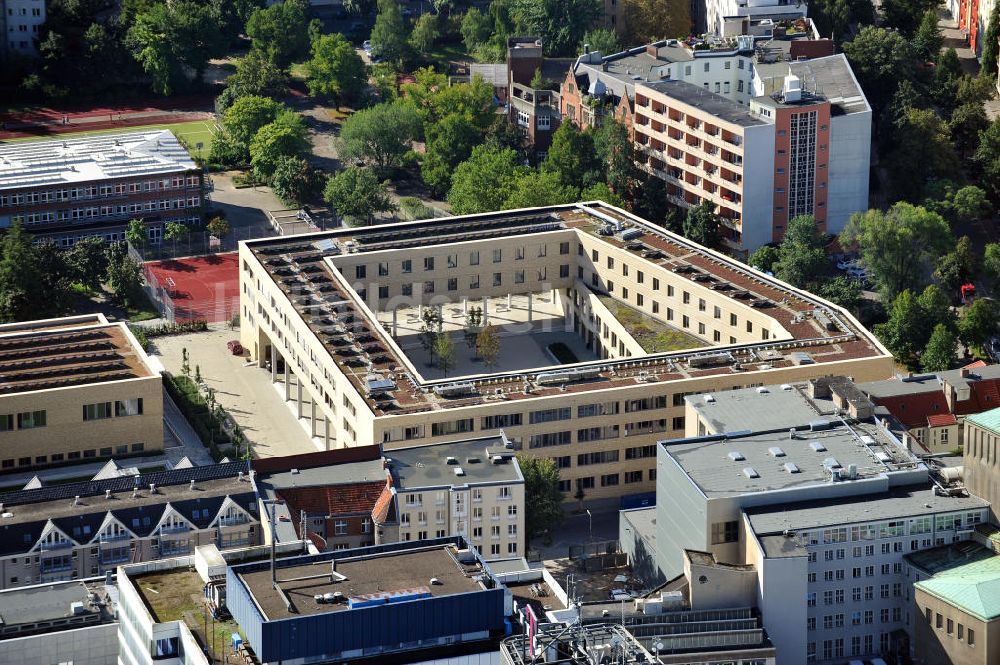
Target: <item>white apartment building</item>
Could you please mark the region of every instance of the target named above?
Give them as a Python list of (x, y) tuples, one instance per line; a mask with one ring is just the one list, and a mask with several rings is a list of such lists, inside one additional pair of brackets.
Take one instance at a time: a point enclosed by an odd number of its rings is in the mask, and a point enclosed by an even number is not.
[(45, 0), (0, 0), (0, 9), (2, 9), (2, 18), (0, 18), (0, 27), (3, 31), (3, 39), (0, 43), (0, 54), (30, 56), (38, 55), (37, 45), (40, 35), (41, 26), (46, 22), (46, 9)]
[(777, 664), (832, 663), (897, 654), (909, 647), (904, 635), (910, 620), (912, 596), (903, 557), (910, 553), (971, 537), (975, 525), (988, 520), (989, 503), (979, 498), (936, 491), (930, 472), (874, 415), (874, 407), (849, 380), (830, 378), (813, 380), (806, 387), (786, 384), (687, 397), (687, 439), (659, 443), (655, 545), (657, 562), (664, 578), (671, 579), (682, 573), (680, 551), (695, 549), (711, 553), (721, 563), (751, 565), (758, 571), (757, 600), (769, 636), (778, 651)]

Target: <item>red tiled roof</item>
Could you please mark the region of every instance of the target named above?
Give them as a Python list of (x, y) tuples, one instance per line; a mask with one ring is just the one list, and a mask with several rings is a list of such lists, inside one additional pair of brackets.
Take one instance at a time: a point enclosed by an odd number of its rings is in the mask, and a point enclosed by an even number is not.
[(962, 367), (961, 369), (975, 369), (985, 367), (989, 365), (986, 362), (980, 359)]
[(926, 426), (928, 418), (935, 415), (950, 413), (946, 399), (943, 391), (937, 388), (931, 391), (923, 393), (874, 398), (875, 403), (886, 408), (893, 415), (908, 428)]
[(969, 382), (970, 394), (970, 399), (956, 403), (954, 411), (958, 415), (968, 415), (985, 411), (1000, 407), (1000, 379), (986, 379)]
[(391, 483), (388, 479), (380, 494), (372, 511), (373, 520), (380, 525), (395, 520), (394, 508), (395, 504), (393, 500), (394, 494), (391, 487)]
[(927, 417), (927, 427), (937, 427), (953, 425), (957, 424), (957, 419), (953, 414), (948, 413), (946, 414), (941, 414), (931, 415)]
[(290, 511), (293, 515), (303, 510), (308, 513), (332, 515), (358, 513), (371, 513), (385, 485), (384, 481), (375, 481), (323, 487), (290, 488), (279, 490), (276, 494), (288, 503)]
[(278, 457), (253, 459), (251, 467), (256, 473), (267, 473), (286, 472), (292, 469), (307, 469), (331, 465), (370, 461), (380, 458), (381, 454), (380, 446), (374, 445), (344, 448), (327, 451)]

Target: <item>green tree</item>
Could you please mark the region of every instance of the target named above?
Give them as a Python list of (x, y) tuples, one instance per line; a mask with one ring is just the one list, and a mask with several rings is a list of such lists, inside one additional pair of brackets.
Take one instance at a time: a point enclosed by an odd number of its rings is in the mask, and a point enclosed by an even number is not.
[(893, 300), (887, 321), (875, 326), (874, 331), (897, 360), (909, 366), (914, 366), (917, 355), (926, 345), (930, 332), (922, 310), (911, 291), (905, 289)]
[(487, 147), (494, 150), (505, 149), (511, 149), (515, 151), (518, 163), (525, 163), (528, 158), (528, 149), (524, 134), (511, 120), (507, 114), (497, 114), (486, 130), (483, 143)]
[(979, 298), (966, 308), (958, 324), (959, 338), (968, 346), (977, 346), (982, 348), (991, 337), (997, 333), (998, 313), (995, 301), (987, 299)]
[[(238, 153), (237, 161), (245, 163), (250, 160), (249, 149), (250, 143), (256, 133), (263, 127), (273, 122), (284, 109), (281, 104), (271, 99), (256, 95), (248, 95), (235, 100), (225, 111), (221, 117), (225, 135), (231, 138), (234, 150)], [(216, 147), (213, 141), (213, 153)]]
[(964, 75), (960, 61), (954, 48), (950, 48), (941, 52), (938, 56), (934, 72), (934, 80), (931, 90), (932, 96), (940, 107), (949, 113), (955, 108), (958, 98), (958, 90)]
[(479, 45), (487, 41), (491, 36), (493, 29), (493, 22), (489, 16), (485, 15), (476, 7), (471, 7), (463, 17), (460, 30), (465, 47), (467, 51), (471, 52)]
[(690, 240), (706, 247), (716, 247), (719, 241), (719, 219), (715, 212), (713, 204), (706, 202), (688, 209), (683, 222), (683, 235)]
[(605, 55), (614, 54), (623, 50), (617, 34), (613, 29), (605, 28), (593, 28), (585, 33), (579, 45), (578, 52), (583, 54), (584, 48), (588, 47), (592, 51), (597, 51)]
[(407, 37), (408, 31), (402, 16), (398, 2), (394, 0), (377, 0), (378, 14), (370, 37), (371, 45), (371, 54), (374, 59), (380, 59), (395, 63), (400, 63), (406, 58), (408, 51)]
[(134, 305), (142, 295), (142, 275), (141, 266), (129, 256), (125, 243), (117, 242), (109, 245), (107, 251), (107, 270), (106, 281), (116, 300), (124, 306)]
[(308, 13), (309, 9), (308, 0), (285, 0), (253, 11), (246, 24), (246, 35), (251, 38), (253, 47), (267, 54), (278, 67), (285, 69), (295, 62), (300, 61), (308, 55), (310, 43)]
[(774, 267), (780, 259), (780, 252), (779, 248), (773, 245), (763, 245), (749, 255), (747, 262), (749, 265), (765, 272), (774, 272)]
[(463, 337), (467, 347), (471, 352), (476, 353), (476, 346), (479, 334), (482, 330), (483, 316), (483, 312), (482, 308), (473, 306), (468, 309), (463, 330)]
[(579, 198), (579, 190), (572, 186), (562, 185), (557, 173), (550, 171), (538, 171), (529, 169), (516, 179), (510, 193), (502, 208), (509, 209), (549, 206), (574, 202)]
[(667, 37), (685, 36), (689, 34), (693, 23), (691, 12), (692, 4), (675, 0), (623, 0), (622, 10), (625, 26), (616, 26), (616, 30), (623, 30), (624, 35), (623, 40), (626, 44), (646, 44)]
[(926, 324), (926, 329), (932, 329), (938, 325), (943, 325), (951, 329), (955, 329), (955, 319), (949, 298), (941, 288), (934, 284), (929, 284), (917, 298), (917, 303), (923, 313)]
[(133, 219), (129, 221), (125, 236), (128, 243), (132, 245), (134, 248), (141, 249), (145, 246), (148, 241), (148, 233), (145, 222), (141, 219)]
[(561, 123), (552, 136), (552, 141), (545, 159), (539, 166), (540, 171), (554, 173), (562, 186), (580, 189), (602, 180), (602, 164), (598, 157), (592, 132), (580, 130), (572, 121), (567, 119)]
[(1000, 201), (1000, 117), (993, 120), (985, 130), (980, 133), (979, 145), (974, 154), (973, 159), (981, 174), (980, 182), (984, 186), (994, 202)]
[(230, 231), (229, 223), (222, 216), (215, 216), (206, 225), (206, 231), (211, 235), (217, 238), (221, 239), (228, 235)]
[(307, 200), (318, 192), (320, 182), (315, 172), (306, 160), (298, 156), (280, 156), (277, 161), (274, 172), (271, 178), (271, 186), (275, 194), (285, 205), (296, 206)]
[(185, 240), (189, 237), (190, 231), (186, 225), (174, 222), (168, 222), (165, 227), (164, 234), (164, 239), (173, 242), (175, 256), (178, 242)]
[(663, 180), (652, 175), (645, 175), (636, 187), (637, 193), (633, 199), (631, 209), (636, 214), (656, 224), (666, 225), (668, 212), (671, 208), (667, 198), (666, 184)]
[(491, 324), (487, 324), (480, 332), (477, 338), (476, 347), (479, 357), (482, 358), (484, 365), (491, 370), (497, 366), (500, 350), (500, 340), (496, 328)]
[(984, 272), (994, 280), (1000, 280), (1000, 243), (990, 243), (985, 246), (984, 251), (983, 266)]
[(939, 324), (934, 328), (929, 340), (920, 357), (922, 370), (926, 372), (939, 372), (951, 369), (956, 360), (956, 353), (957, 339), (955, 334), (946, 326)]
[(910, 37), (916, 34), (926, 16), (926, 12), (938, 7), (932, 0), (885, 0), (882, 4), (882, 10), (885, 16), (887, 24), (900, 31), (905, 36)]
[(861, 287), (858, 281), (842, 274), (832, 279), (823, 280), (817, 283), (819, 296), (849, 311), (856, 313), (861, 303), (862, 298)]
[(128, 31), (127, 43), (135, 58), (152, 80), (152, 89), (159, 94), (166, 96), (189, 85), (188, 71), (192, 72), (194, 81), (201, 81), (209, 60), (219, 49), (217, 27), (212, 20), (208, 7), (191, 0), (177, 0), (169, 3), (153, 4), (136, 16)]
[(962, 236), (951, 251), (941, 256), (935, 264), (934, 278), (938, 280), (949, 293), (957, 293), (961, 285), (970, 282), (978, 272), (978, 258), (973, 251), (969, 236)]
[(430, 365), (435, 364), (438, 336), (441, 325), (441, 320), (436, 308), (430, 307), (425, 307), (421, 313), (421, 326), (418, 333), (418, 340), (427, 355), (430, 359)]
[(965, 158), (972, 156), (978, 146), (980, 133), (990, 125), (982, 103), (970, 103), (961, 105), (953, 112), (948, 124), (948, 129), (953, 143), (959, 155)]
[(429, 68), (422, 68), (414, 72), (415, 82), (404, 84), (402, 90), (407, 100), (414, 106), (423, 126), (427, 131), (447, 116), (455, 114), (463, 116), (482, 131), (486, 130), (496, 117), (496, 109), (493, 103), (494, 89), (477, 75), (467, 84), (450, 84), (446, 75)]
[(893, 184), (897, 194), (910, 201), (920, 201), (924, 196), (928, 182), (935, 179), (948, 178), (961, 173), (961, 164), (950, 138), (947, 125), (933, 109), (910, 109), (906, 115), (905, 123), (898, 133), (897, 145), (889, 160), (892, 164)]
[(820, 35), (830, 37), (838, 43), (849, 31), (854, 23), (858, 26), (875, 23), (873, 4), (864, 0), (813, 0), (809, 6), (809, 16), (813, 21)]
[(587, 201), (598, 200), (619, 207), (624, 208), (628, 205), (624, 198), (620, 196), (609, 187), (606, 183), (598, 182), (580, 191), (578, 198), (579, 201)]
[(841, 237), (842, 246), (858, 245), (863, 263), (871, 272), (885, 302), (891, 301), (905, 289), (918, 290), (925, 285), (928, 266), (951, 248), (953, 241), (948, 224), (940, 215), (901, 201), (885, 212), (875, 209), (852, 215)]
[(425, 128), (427, 138), (424, 158), (421, 165), (421, 175), (424, 181), (436, 196), (445, 196), (451, 187), (451, 176), (456, 167), (469, 157), (474, 146), (482, 140), (482, 130), (464, 115), (454, 113)]
[(262, 180), (269, 181), (275, 170), (281, 157), (297, 157), (306, 154), (311, 148), (307, 130), (300, 116), (292, 111), (286, 111), (279, 114), (275, 121), (260, 128), (254, 135), (249, 145), (250, 162), (256, 176)]
[(388, 192), (387, 183), (379, 180), (375, 172), (367, 168), (349, 167), (329, 178), (324, 191), (324, 198), (340, 217), (352, 226), (371, 222), (376, 213), (385, 212), (392, 212), (397, 209)]
[(913, 41), (916, 52), (925, 62), (936, 61), (943, 44), (943, 36), (938, 26), (939, 18), (936, 9), (928, 9), (925, 13), (914, 37)]
[(438, 15), (430, 13), (423, 13), (416, 21), (409, 39), (410, 46), (419, 54), (423, 57), (427, 57), (430, 52), (441, 35), (438, 25)]
[(861, 28), (853, 40), (844, 44), (843, 49), (870, 103), (877, 109), (882, 109), (893, 97), (901, 81), (913, 79), (912, 45), (898, 32), (884, 28), (867, 25)]
[(451, 369), (455, 367), (455, 351), (454, 344), (447, 333), (440, 333), (435, 336), (434, 349), (435, 364), (442, 372), (446, 378)]
[(981, 71), (985, 77), (995, 79), (997, 72), (998, 39), (1000, 39), (1000, 3), (994, 3), (990, 15), (988, 23), (988, 27), (984, 36), (981, 60)]
[(421, 131), (420, 121), (413, 106), (403, 101), (398, 100), (393, 102), (380, 104), (354, 113), (343, 122), (339, 139), (341, 158), (347, 160), (362, 160), (372, 165), (382, 174), (401, 165), (404, 156), (411, 147), (413, 140), (419, 136)]
[(563, 497), (559, 487), (559, 471), (554, 461), (548, 458), (525, 455), (518, 455), (517, 458), (524, 480), (525, 507), (525, 530), (529, 541), (553, 530), (562, 522), (564, 515), (562, 508)]
[(308, 87), (311, 95), (326, 98), (338, 104), (354, 104), (359, 100), (366, 81), (364, 64), (351, 44), (339, 33), (320, 35), (311, 45), (311, 58), (305, 65)]
[(38, 318), (39, 309), (45, 305), (47, 295), (37, 292), (41, 277), (37, 259), (30, 236), (24, 230), (21, 222), (15, 222), (0, 238), (0, 322), (13, 322)]
[(606, 118), (604, 122), (594, 133), (594, 145), (598, 161), (604, 166), (604, 178), (609, 188), (628, 203), (633, 200), (640, 176), (635, 161), (635, 149), (626, 126), (616, 119)]
[(452, 185), (447, 197), (454, 213), (459, 215), (498, 210), (502, 209), (514, 190), (518, 181), (529, 169), (517, 163), (517, 153), (511, 149), (496, 149), (481, 145), (474, 148), (469, 159), (459, 165), (452, 174)]
[(774, 272), (777, 277), (797, 287), (804, 288), (811, 282), (829, 272), (829, 262), (826, 256), (818, 226), (813, 215), (800, 215), (789, 221), (784, 237), (779, 247), (779, 260), (774, 266)]
[(541, 37), (544, 48), (549, 55), (572, 55), (581, 41), (585, 33), (594, 26), (601, 13), (601, 6), (598, 0), (512, 0), (510, 7), (511, 14), (519, 31)]
[(217, 110), (222, 113), (241, 97), (255, 95), (269, 98), (282, 96), (286, 91), (289, 79), (285, 71), (281, 68), (261, 48), (251, 48), (244, 57), (237, 59), (234, 72), (225, 82), (225, 88), (216, 101)]
[(74, 275), (74, 279), (88, 288), (95, 291), (99, 290), (105, 274), (107, 262), (103, 240), (96, 236), (89, 236), (76, 242), (66, 254), (67, 261)]
[(39, 313), (60, 313), (69, 308), (71, 290), (74, 279), (73, 271), (67, 260), (66, 252), (61, 249), (50, 238), (34, 242), (33, 249), (39, 276), (39, 283), (35, 287), (38, 297), (45, 300), (36, 303), (36, 319)]

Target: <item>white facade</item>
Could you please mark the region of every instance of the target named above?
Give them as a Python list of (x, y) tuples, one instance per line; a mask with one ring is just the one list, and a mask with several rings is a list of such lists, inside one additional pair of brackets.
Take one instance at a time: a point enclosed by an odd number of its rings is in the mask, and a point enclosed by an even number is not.
[(46, 18), (46, 8), (44, 0), (0, 0), (3, 14), (2, 26), (4, 33), (3, 43), (0, 52), (29, 56), (37, 54), (37, 43), (42, 25)]
[(724, 34), (724, 24), (726, 18), (739, 17), (768, 16), (776, 19), (781, 18), (795, 18), (808, 15), (806, 3), (793, 0), (705, 0), (705, 25), (697, 27), (713, 34)]
[(118, 626), (114, 623), (107, 624), (72, 630), (53, 632), (6, 640), (0, 640), (0, 663), (16, 663), (20, 665), (54, 665), (58, 663), (72, 663), (72, 665), (108, 665), (114, 662), (118, 651)]

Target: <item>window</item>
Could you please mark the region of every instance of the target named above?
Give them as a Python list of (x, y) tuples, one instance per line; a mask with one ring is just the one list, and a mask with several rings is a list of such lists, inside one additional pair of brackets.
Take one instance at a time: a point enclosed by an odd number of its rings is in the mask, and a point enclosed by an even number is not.
[(120, 400), (115, 402), (115, 416), (118, 417), (140, 415), (143, 413), (143, 398), (136, 398), (138, 399), (126, 400)]
[(469, 265), (479, 265), (479, 251), (475, 250), (470, 252)]
[(424, 271), (434, 271), (434, 257), (424, 257)]
[(401, 262), (401, 273), (407, 274), (412, 272), (412, 260), (406, 259)]
[(336, 520), (334, 523), (334, 535), (347, 535), (347, 520)]
[(38, 411), (22, 412), (17, 415), (17, 423), (18, 429), (29, 429), (43, 427), (46, 425), (46, 410), (40, 410)]
[(493, 249), (493, 263), (502, 263), (502, 249)]
[(0, 432), (6, 431), (10, 431), (14, 430), (14, 418), (13, 414), (0, 414)]
[(718, 522), (712, 524), (712, 544), (718, 544), (738, 541), (738, 521), (728, 521), (726, 522)]
[(502, 274), (498, 272), (493, 274), (493, 287), (500, 287), (502, 284)]
[(362, 279), (366, 278), (366, 265), (358, 265), (355, 269), (357, 279)]
[(975, 631), (970, 627), (967, 631), (966, 643), (970, 646), (975, 646)]

